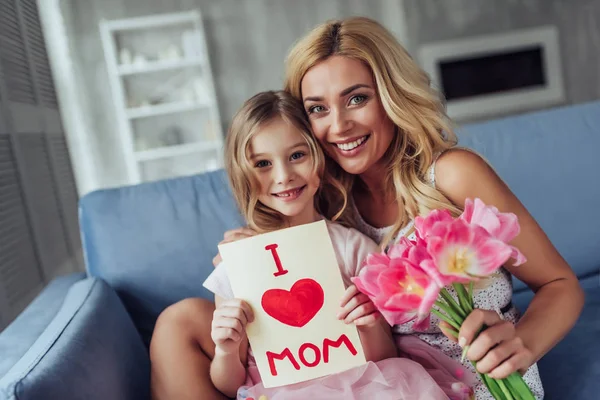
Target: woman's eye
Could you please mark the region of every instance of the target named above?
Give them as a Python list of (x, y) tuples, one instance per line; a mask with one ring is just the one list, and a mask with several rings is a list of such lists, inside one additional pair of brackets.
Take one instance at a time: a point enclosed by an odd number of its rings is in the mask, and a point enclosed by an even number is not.
[(292, 160), (297, 160), (305, 156), (305, 153), (301, 152), (296, 152), (292, 154), (290, 158)]
[(316, 106), (313, 106), (308, 109), (308, 113), (310, 114), (323, 112), (325, 109), (324, 107), (319, 105), (314, 105)]
[(262, 161), (258, 161), (255, 165), (256, 168), (263, 168), (269, 166), (270, 164), (269, 162), (265, 160), (260, 160)]
[(353, 105), (357, 105), (363, 103), (367, 98), (367, 96), (361, 95), (355, 95), (357, 96), (353, 96), (350, 100), (350, 104)]

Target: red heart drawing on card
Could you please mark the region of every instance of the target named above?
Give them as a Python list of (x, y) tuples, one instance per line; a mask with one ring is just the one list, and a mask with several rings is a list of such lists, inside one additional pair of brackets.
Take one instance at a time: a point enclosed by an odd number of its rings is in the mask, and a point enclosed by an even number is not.
[(272, 289), (268, 290), (263, 294), (261, 302), (262, 307), (266, 313), (275, 319), (287, 325), (297, 327), (301, 327), (307, 324), (318, 312), (322, 308), (324, 301), (324, 292), (320, 284), (313, 280), (307, 278), (298, 280), (294, 284), (289, 291), (281, 289)]

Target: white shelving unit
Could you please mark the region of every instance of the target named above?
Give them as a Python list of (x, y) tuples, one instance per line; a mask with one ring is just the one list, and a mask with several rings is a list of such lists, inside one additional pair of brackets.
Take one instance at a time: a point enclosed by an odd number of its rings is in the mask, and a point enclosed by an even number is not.
[(223, 136), (201, 15), (199, 11), (168, 14), (101, 22), (100, 29), (111, 90), (119, 127), (120, 146), (126, 158), (128, 182), (136, 183), (204, 172), (222, 167)]

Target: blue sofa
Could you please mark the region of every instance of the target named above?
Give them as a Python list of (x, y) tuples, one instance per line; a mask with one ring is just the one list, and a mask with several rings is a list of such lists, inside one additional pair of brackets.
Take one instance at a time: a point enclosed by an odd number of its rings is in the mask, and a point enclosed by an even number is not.
[[(23, 400), (63, 399), (109, 400), (149, 398), (149, 361), (147, 348), (156, 318), (165, 307), (181, 299), (192, 296), (210, 297), (201, 284), (212, 267), (211, 260), (224, 231), (242, 225), (222, 171), (213, 173), (91, 193), (80, 201), (80, 221), (86, 261), (86, 273), (57, 278), (0, 336), (0, 399)], [(461, 144), (472, 148), (484, 155), (536, 218), (562, 254), (576, 271), (586, 289), (586, 306), (574, 330), (539, 363), (548, 399), (594, 399), (600, 390), (600, 280), (600, 177), (600, 101), (464, 126), (459, 133)], [(515, 301), (522, 310), (533, 296), (520, 282), (515, 283)]]

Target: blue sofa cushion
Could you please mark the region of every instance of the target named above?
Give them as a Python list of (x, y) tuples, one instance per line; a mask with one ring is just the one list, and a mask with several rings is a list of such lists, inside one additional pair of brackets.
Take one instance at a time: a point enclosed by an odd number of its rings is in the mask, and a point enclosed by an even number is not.
[[(465, 126), (458, 132), (460, 144), (476, 150), (485, 157), (536, 219), (559, 251), (580, 277), (595, 273), (600, 269), (600, 180), (598, 176), (600, 169), (600, 101), (576, 106), (571, 106)], [(516, 288), (522, 288), (524, 284), (517, 282)]]
[(109, 399), (113, 400), (148, 399), (150, 395), (149, 379), (150, 375), (150, 365), (147, 350), (126, 311), (115, 292), (103, 281), (91, 278), (78, 281), (68, 290), (60, 309), (39, 337), (21, 357), (0, 378), (0, 400), (81, 399)]
[(203, 281), (213, 268), (212, 259), (226, 230), (242, 226), (243, 220), (240, 216), (230, 191), (223, 170), (212, 173), (96, 192), (86, 195), (80, 202), (80, 221), (87, 267), (89, 275), (102, 278), (117, 291), (144, 339), (148, 344), (157, 316), (165, 307), (187, 297), (203, 297), (212, 299), (212, 295), (202, 287)]

